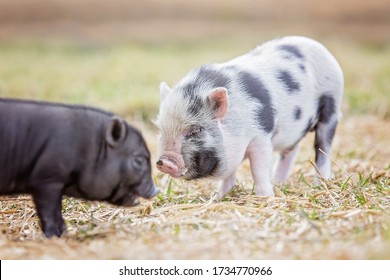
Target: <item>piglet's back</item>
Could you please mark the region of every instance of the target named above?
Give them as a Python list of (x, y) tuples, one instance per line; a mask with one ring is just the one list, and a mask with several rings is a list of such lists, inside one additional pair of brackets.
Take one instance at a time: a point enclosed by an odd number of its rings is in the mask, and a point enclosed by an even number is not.
[[(67, 105), (56, 103), (51, 103), (10, 99), (0, 99), (0, 193), (22, 193), (27, 191), (25, 184), (29, 180), (33, 180), (34, 173), (43, 165), (50, 164), (59, 176), (67, 176), (69, 172), (68, 167), (72, 165), (73, 169), (84, 160), (89, 160), (92, 156), (90, 151), (96, 149), (104, 133), (104, 124), (113, 114), (99, 109), (80, 106)], [(49, 178), (51, 168), (45, 167)]]

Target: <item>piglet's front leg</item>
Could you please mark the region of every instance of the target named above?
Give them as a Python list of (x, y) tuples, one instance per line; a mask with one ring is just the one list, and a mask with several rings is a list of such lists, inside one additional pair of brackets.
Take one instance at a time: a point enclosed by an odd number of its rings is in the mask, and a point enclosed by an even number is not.
[(42, 229), (46, 237), (49, 238), (55, 236), (60, 237), (65, 230), (66, 226), (61, 213), (62, 205), (62, 194), (63, 184), (59, 183), (48, 183), (44, 184), (40, 184), (39, 186), (33, 187), (33, 199), (36, 206), (37, 212), (40, 219)]
[(219, 186), (218, 198), (222, 198), (234, 187), (235, 183), (235, 171), (233, 174), (224, 179), (220, 181)]
[(252, 140), (247, 149), (247, 156), (249, 157), (252, 175), (255, 183), (255, 191), (257, 195), (262, 196), (274, 196), (273, 186), (271, 180), (271, 176), (273, 157), (273, 147), (270, 139), (259, 137)]

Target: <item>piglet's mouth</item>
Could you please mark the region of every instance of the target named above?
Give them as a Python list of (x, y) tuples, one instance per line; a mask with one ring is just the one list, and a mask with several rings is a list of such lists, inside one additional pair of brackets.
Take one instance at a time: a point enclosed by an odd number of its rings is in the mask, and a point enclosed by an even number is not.
[(141, 192), (137, 192), (135, 193), (133, 192), (126, 196), (123, 200), (121, 206), (128, 206), (126, 207), (132, 206), (136, 206), (140, 204), (140, 197), (148, 199), (150, 199), (159, 194), (160, 190), (153, 183), (151, 186), (147, 188), (142, 185), (141, 186)]
[(164, 173), (168, 174), (173, 177), (178, 178), (185, 176), (185, 175), (187, 172), (187, 168), (180, 168), (177, 163), (173, 159), (166, 157), (162, 157), (156, 162), (156, 166), (158, 170)]

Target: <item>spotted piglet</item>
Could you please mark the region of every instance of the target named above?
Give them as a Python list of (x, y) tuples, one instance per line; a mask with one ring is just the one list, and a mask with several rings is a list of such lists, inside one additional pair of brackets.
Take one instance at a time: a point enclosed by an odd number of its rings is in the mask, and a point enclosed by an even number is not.
[[(322, 178), (331, 178), (331, 166), (329, 158), (332, 142), (340, 116), (340, 108), (343, 92), (343, 73), (337, 61), (325, 47), (316, 41), (303, 37), (291, 36), (277, 39), (264, 43), (248, 53), (224, 63), (208, 64), (192, 70), (171, 89), (164, 81), (160, 86), (161, 104), (156, 123), (159, 128), (159, 149), (160, 155), (156, 165), (159, 170), (174, 177), (189, 180), (210, 177), (220, 179), (219, 196), (224, 197), (235, 184), (235, 173), (243, 159), (249, 158), (256, 194), (263, 196), (273, 196), (273, 182), (284, 182), (287, 178), (299, 148), (299, 142), (309, 131), (315, 131), (315, 162)], [(273, 151), (280, 153), (272, 174)]]

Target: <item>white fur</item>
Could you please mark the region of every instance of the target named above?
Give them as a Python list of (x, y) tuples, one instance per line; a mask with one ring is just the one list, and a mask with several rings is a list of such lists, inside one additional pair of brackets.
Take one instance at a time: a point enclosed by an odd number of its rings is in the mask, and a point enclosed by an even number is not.
[(160, 85), (160, 102), (162, 102), (165, 98), (165, 97), (171, 93), (171, 89), (169, 87), (166, 82), (162, 82)]

